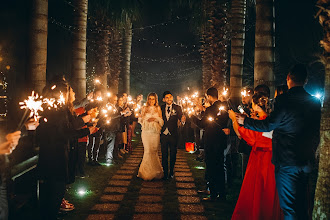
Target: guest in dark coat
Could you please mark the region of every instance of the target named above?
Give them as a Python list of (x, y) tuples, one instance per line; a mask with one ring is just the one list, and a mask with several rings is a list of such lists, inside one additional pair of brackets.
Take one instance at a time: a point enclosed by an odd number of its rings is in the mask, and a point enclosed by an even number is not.
[(307, 188), (309, 175), (315, 156), (315, 152), (320, 140), (320, 129), (321, 107), (319, 100), (306, 92), (303, 87), (307, 78), (307, 71), (305, 65), (299, 64), (294, 66), (287, 76), (287, 83), (289, 90), (288, 92), (278, 96), (275, 101), (274, 110), (266, 120), (255, 120), (242, 115), (237, 115), (238, 122), (249, 129), (261, 132), (268, 132), (274, 130), (272, 139), (273, 149), (272, 162), (275, 166), (275, 179), (280, 201), (280, 205), (284, 213), (285, 219), (308, 219)]
[[(227, 102), (222, 102), (218, 100), (218, 90), (212, 87), (207, 90), (207, 96), (208, 102), (212, 105), (206, 109), (203, 117), (199, 120), (196, 116), (192, 116), (192, 118), (196, 124), (200, 127), (205, 129), (204, 138), (205, 158), (207, 177), (209, 181), (210, 197), (203, 198), (206, 200), (215, 200), (219, 198), (224, 199), (226, 195), (225, 188), (224, 160), (224, 150), (227, 146), (227, 137), (223, 129), (227, 128), (229, 118), (226, 109), (228, 105)], [(224, 110), (220, 111), (220, 107), (224, 107)]]
[[(43, 116), (40, 120), (40, 124), (36, 131), (36, 140), (40, 148), (37, 168), (40, 190), (40, 207), (41, 219), (56, 219), (62, 199), (64, 196), (66, 184), (68, 180), (68, 159), (69, 143), (71, 139), (83, 137), (95, 131), (96, 127), (93, 127), (77, 130), (78, 124), (82, 125), (85, 123), (81, 117), (79, 121), (73, 121), (73, 107), (72, 103), (74, 99), (74, 93), (71, 87), (70, 88), (64, 79), (57, 79), (45, 89), (45, 97), (54, 97), (58, 99), (61, 91), (65, 99), (65, 104), (57, 109), (45, 110)], [(56, 89), (51, 89), (52, 85), (56, 85)]]

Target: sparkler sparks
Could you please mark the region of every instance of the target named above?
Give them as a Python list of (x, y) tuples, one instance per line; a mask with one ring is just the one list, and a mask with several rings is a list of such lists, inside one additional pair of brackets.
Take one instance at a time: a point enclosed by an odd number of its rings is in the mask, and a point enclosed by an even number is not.
[(242, 93), (241, 94), (243, 97), (250, 96), (250, 90), (246, 91), (248, 90), (244, 90), (240, 92)]
[(42, 106), (43, 102), (41, 99), (42, 97), (37, 94), (33, 90), (31, 96), (28, 96), (28, 99), (26, 99), (22, 102), (20, 102), (18, 103), (22, 106), (19, 108), (23, 109), (27, 109), (30, 110), (30, 114), (29, 117), (34, 117), (35, 120), (38, 120), (39, 116), (39, 111), (43, 111), (43, 107)]
[(224, 86), (222, 94), (223, 96), (227, 96), (228, 94), (228, 88), (225, 88)]

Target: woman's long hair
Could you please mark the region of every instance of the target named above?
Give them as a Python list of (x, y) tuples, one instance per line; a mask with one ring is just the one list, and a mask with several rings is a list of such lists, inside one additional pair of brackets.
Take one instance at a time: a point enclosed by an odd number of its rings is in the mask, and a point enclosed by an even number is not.
[(159, 106), (158, 101), (158, 95), (156, 93), (152, 92), (150, 93), (149, 93), (147, 97), (147, 101), (146, 105), (149, 106), (149, 101), (148, 101), (150, 96), (156, 97), (155, 98), (155, 106), (158, 107)]
[(45, 87), (43, 91), (43, 96), (46, 98), (54, 98), (58, 100), (62, 94), (65, 100), (65, 104), (61, 107), (67, 107), (72, 114), (74, 112), (73, 101), (71, 98), (71, 88), (68, 83), (63, 76), (57, 76), (47, 85)]
[(268, 95), (262, 92), (259, 92), (255, 93), (252, 97), (252, 101), (253, 99), (254, 104), (258, 105), (265, 113), (269, 114), (270, 110), (269, 104), (269, 100), (267, 96)]

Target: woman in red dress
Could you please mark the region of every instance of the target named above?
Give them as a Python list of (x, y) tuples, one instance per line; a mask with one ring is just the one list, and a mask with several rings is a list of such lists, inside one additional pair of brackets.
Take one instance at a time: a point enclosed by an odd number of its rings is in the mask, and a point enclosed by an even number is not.
[[(240, 126), (237, 122), (235, 113), (231, 109), (229, 112), (229, 116), (232, 120), (234, 129), (239, 138), (243, 138), (252, 148), (246, 171), (237, 203), (231, 219), (238, 220), (236, 219), (252, 220), (265, 219), (269, 220), (274, 219), (281, 219), (281, 210), (279, 204), (278, 196), (275, 183), (274, 165), (271, 163), (272, 153), (272, 133), (258, 132), (250, 130)], [(252, 98), (253, 99), (252, 106), (255, 115), (258, 115), (258, 120), (264, 120), (267, 116), (268, 109), (267, 104), (268, 98), (262, 93), (255, 93)]]

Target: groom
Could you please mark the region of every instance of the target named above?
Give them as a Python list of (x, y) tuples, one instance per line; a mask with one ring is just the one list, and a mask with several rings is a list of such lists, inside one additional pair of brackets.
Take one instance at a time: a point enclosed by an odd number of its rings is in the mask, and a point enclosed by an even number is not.
[(162, 156), (162, 163), (164, 174), (164, 179), (168, 179), (168, 147), (170, 150), (170, 170), (169, 175), (172, 179), (174, 175), (174, 167), (176, 159), (177, 148), (178, 132), (178, 120), (181, 120), (182, 114), (181, 107), (173, 103), (173, 96), (170, 91), (165, 91), (163, 94), (163, 101), (166, 104), (161, 107), (163, 120), (164, 120), (164, 124), (162, 128), (160, 137)]

